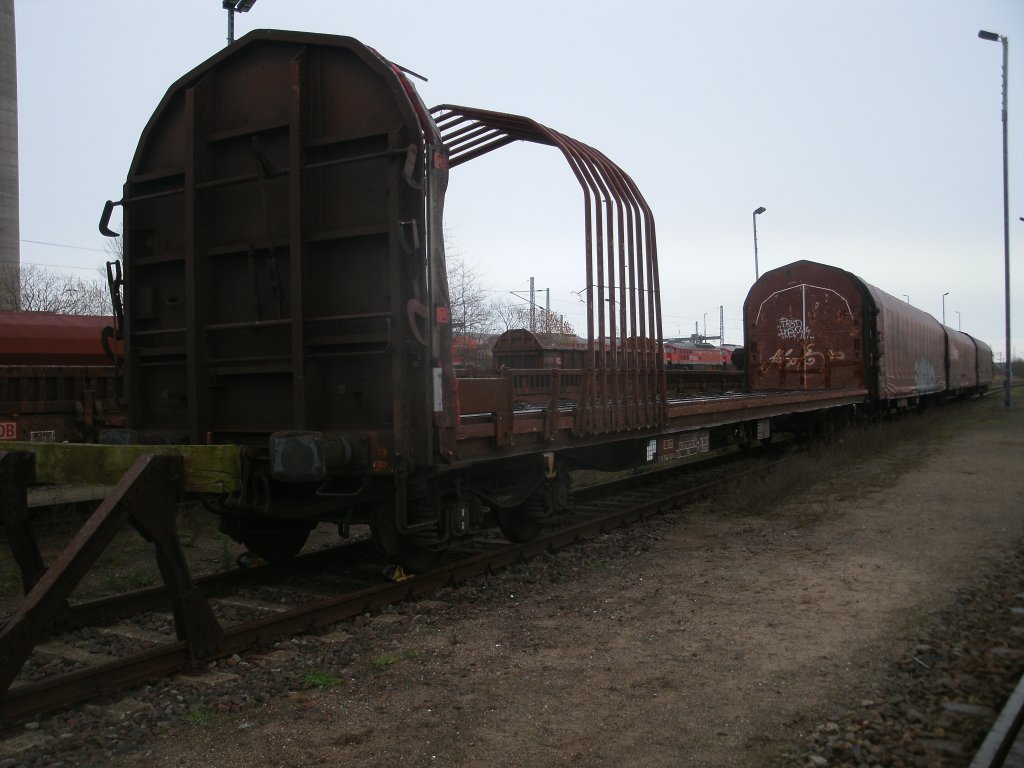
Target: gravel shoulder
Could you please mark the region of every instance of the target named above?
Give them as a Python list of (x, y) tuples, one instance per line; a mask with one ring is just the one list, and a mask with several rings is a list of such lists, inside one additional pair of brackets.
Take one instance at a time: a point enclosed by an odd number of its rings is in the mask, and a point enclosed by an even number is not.
[[(216, 663), (205, 681), (182, 678), (146, 692), (146, 707), (122, 706), (120, 718), (158, 722), (116, 753), (91, 750), (61, 757), (67, 765), (112, 764), (140, 766), (333, 765), (388, 766), (769, 766), (798, 764), (822, 722), (849, 703), (875, 697), (923, 629), (967, 587), (998, 571), (1021, 550), (1024, 539), (1024, 408), (1008, 412), (992, 397), (851, 436), (818, 456), (788, 460), (774, 477), (737, 489), (730, 499), (709, 501), (408, 605), (341, 626), (327, 636), (287, 642), (264, 654)], [(63, 720), (67, 728), (115, 729), (117, 715), (106, 712)], [(232, 679), (248, 681), (247, 693), (225, 706)], [(165, 714), (188, 703), (189, 722)]]

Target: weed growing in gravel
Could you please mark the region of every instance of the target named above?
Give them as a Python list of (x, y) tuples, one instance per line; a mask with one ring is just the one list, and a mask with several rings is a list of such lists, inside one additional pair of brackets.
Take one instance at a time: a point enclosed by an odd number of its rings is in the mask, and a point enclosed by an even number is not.
[(309, 689), (325, 689), (331, 687), (345, 684), (345, 680), (335, 676), (328, 672), (317, 671), (304, 674), (302, 681), (302, 687)]
[(202, 706), (191, 706), (185, 714), (181, 716), (181, 720), (193, 726), (200, 726), (208, 724), (214, 717), (214, 713)]
[(375, 672), (380, 672), (397, 663), (398, 659), (394, 656), (381, 655), (371, 659), (371, 666)]

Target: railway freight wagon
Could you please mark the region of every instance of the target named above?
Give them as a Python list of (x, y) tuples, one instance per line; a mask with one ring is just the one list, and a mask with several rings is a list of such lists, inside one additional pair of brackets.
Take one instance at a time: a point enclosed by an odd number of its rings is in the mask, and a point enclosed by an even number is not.
[[(258, 29), (201, 64), (170, 87), (143, 131), (119, 203), (107, 202), (99, 228), (106, 233), (113, 206), (123, 205), (124, 276), (115, 325), (124, 339), (128, 427), (101, 435), (118, 457), (155, 443), (197, 462), (204, 455), (218, 491), (208, 502), (226, 532), (258, 554), (275, 560), (297, 554), (317, 523), (368, 524), (383, 550), (418, 571), (451, 545), (494, 523), (513, 541), (527, 540), (570, 508), (569, 471), (671, 460), (730, 444), (770, 438), (775, 420), (816, 422), (872, 403), (908, 402), (946, 389), (945, 335), (934, 320), (840, 270), (804, 261), (767, 274), (752, 288), (746, 307), (751, 392), (668, 387), (664, 361), (657, 246), (652, 212), (632, 179), (601, 151), (523, 116), (446, 104), (427, 109), (402, 69), (352, 38)], [(519, 141), (543, 145), (560, 154), (580, 186), (583, 212), (579, 270), (585, 287), (586, 333), (570, 359), (537, 362), (541, 367), (456, 376), (443, 238), (444, 197), (450, 176), (464, 163)], [(186, 486), (207, 494), (211, 485), (186, 462)]]
[(976, 391), (990, 382), (991, 348), (968, 335), (943, 326), (929, 314), (874, 287), (849, 272), (820, 263), (801, 261), (764, 273), (751, 289), (743, 306), (750, 391), (799, 389), (814, 390), (862, 386), (868, 389), (875, 404), (880, 408), (905, 407), (926, 399)]
[(119, 377), (112, 356), (119, 350), (103, 333), (111, 330), (112, 317), (67, 315), (49, 312), (0, 312), (0, 441), (53, 442), (92, 442), (101, 428), (124, 425)]
[(985, 391), (991, 386), (994, 376), (994, 358), (991, 346), (973, 337), (977, 352), (976, 358), (977, 362), (977, 384), (979, 391)]
[(557, 342), (545, 344), (538, 336), (526, 329), (511, 329), (502, 333), (495, 341), (492, 353), (495, 367), (502, 366), (513, 369), (547, 368), (580, 369), (587, 367), (588, 351), (587, 340), (572, 336), (565, 335), (558, 337)]
[(955, 395), (973, 390), (978, 385), (978, 350), (974, 339), (967, 334), (945, 326), (946, 342), (946, 372), (947, 386), (950, 394)]
[(992, 383), (993, 375), (993, 354), (990, 346), (966, 333), (946, 327), (947, 341), (947, 367), (948, 393), (951, 397), (964, 396), (986, 391)]
[[(170, 86), (142, 134), (120, 200), (103, 208), (102, 231), (115, 205), (124, 206), (124, 319), (129, 428), (106, 436), (111, 443), (231, 444), (244, 447), (242, 488), (212, 503), (227, 532), (260, 554), (282, 558), (297, 551), (316, 522), (369, 523), (386, 551), (402, 555), (435, 551), (493, 518), (514, 534), (516, 520), (565, 497), (567, 459), (555, 449), (600, 450), (616, 434), (631, 444), (623, 456), (643, 455), (644, 437), (663, 429), (668, 415), (659, 349), (661, 332), (655, 240), (648, 207), (630, 178), (600, 152), (525, 117), (451, 105), (426, 109), (403, 70), (352, 38), (258, 29), (205, 62)], [(455, 378), (441, 216), (450, 168), (518, 140), (547, 145), (560, 151), (583, 191), (588, 319), (582, 374), (569, 412), (557, 385), (531, 419), (514, 413), (515, 395), (510, 378)]]

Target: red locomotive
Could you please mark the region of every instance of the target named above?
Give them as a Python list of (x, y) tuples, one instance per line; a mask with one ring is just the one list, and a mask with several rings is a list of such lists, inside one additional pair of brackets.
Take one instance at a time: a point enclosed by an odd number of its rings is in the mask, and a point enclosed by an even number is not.
[(727, 369), (731, 364), (731, 350), (724, 347), (717, 347), (706, 342), (692, 341), (666, 341), (664, 345), (664, 354), (667, 368), (696, 369), (704, 369), (708, 368)]

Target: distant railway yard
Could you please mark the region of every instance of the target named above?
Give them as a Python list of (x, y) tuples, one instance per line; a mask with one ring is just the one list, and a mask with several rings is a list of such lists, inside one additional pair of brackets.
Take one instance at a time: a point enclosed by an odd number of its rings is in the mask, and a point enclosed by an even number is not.
[[(242, 748), (248, 761), (278, 765), (354, 764), (365, 765), (798, 765), (967, 766), (1024, 669), (1023, 491), (1010, 482), (1024, 449), (1024, 417), (991, 397), (952, 409), (844, 434), (839, 441), (779, 461), (737, 481), (635, 524), (586, 535), (570, 546), (517, 554), (507, 566), (407, 590), (416, 595), (239, 653), (122, 692), (9, 723), (0, 742), (1, 765), (236, 765)], [(154, 613), (147, 627), (80, 630), (37, 650), (22, 676), (42, 679), (68, 665), (87, 667), (124, 645), (143, 646), (172, 625)], [(82, 590), (145, 589), (157, 577), (144, 548), (121, 544)], [(210, 528), (205, 516), (186, 516), (181, 533), (188, 555), (216, 569), (231, 566), (242, 549)], [(249, 587), (227, 596), (216, 612), (225, 624), (272, 611), (270, 592)], [(18, 591), (18, 571), (4, 548), (4, 594)], [(51, 517), (42, 540), (50, 546), (68, 533)], [(361, 578), (384, 585), (380, 572), (364, 561)], [(307, 597), (319, 589), (315, 578), (303, 583)], [(335, 591), (351, 573), (319, 588)], [(282, 607), (298, 599), (278, 588)], [(644, 486), (622, 492), (642, 501)]]

